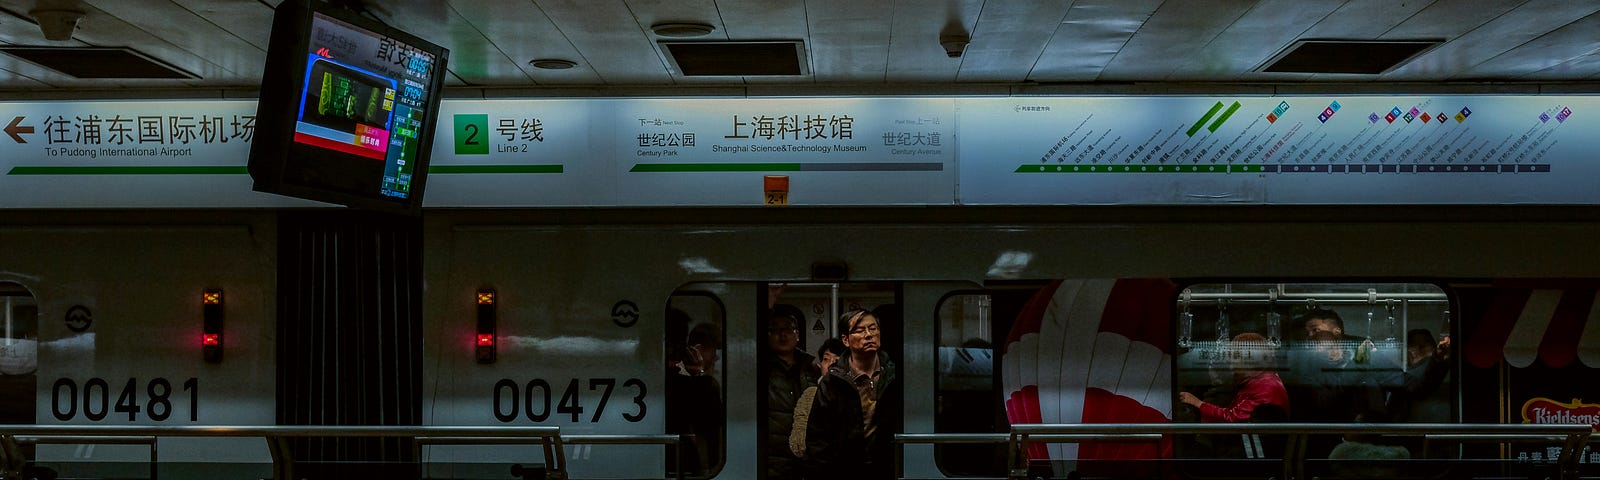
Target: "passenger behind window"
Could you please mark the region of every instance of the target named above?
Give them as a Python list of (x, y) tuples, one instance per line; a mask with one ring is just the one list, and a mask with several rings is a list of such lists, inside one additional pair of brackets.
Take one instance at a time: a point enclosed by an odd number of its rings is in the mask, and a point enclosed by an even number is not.
[(669, 458), (668, 470), (681, 469), (685, 476), (704, 476), (721, 461), (724, 410), (721, 398), (721, 387), (713, 375), (721, 336), (714, 324), (702, 323), (689, 330), (690, 318), (686, 313), (675, 308), (669, 308), (666, 320), (667, 350), (666, 395), (666, 433), (682, 435), (679, 451), (680, 462)]
[(767, 316), (764, 361), (767, 365), (766, 404), (767, 433), (763, 447), (766, 457), (766, 478), (790, 480), (799, 478), (797, 458), (791, 451), (789, 443), (795, 419), (797, 401), (808, 387), (814, 387), (820, 374), (813, 357), (798, 348), (800, 318), (789, 310), (775, 308)]
[[(1384, 396), (1373, 370), (1355, 362), (1357, 349), (1366, 348), (1362, 343), (1351, 344), (1332, 331), (1322, 330), (1312, 334), (1306, 349), (1305, 367), (1299, 370), (1304, 374), (1295, 384), (1296, 395), (1293, 399), (1299, 407), (1294, 418), (1299, 421), (1318, 423), (1345, 423), (1355, 421), (1359, 415), (1381, 414), (1385, 411)], [(1307, 458), (1323, 458), (1339, 443), (1338, 436), (1320, 435), (1307, 438)]]
[(1449, 400), (1440, 387), (1452, 369), (1448, 342), (1436, 343), (1433, 334), (1425, 329), (1413, 329), (1408, 332), (1406, 347), (1406, 368), (1390, 376), (1399, 376), (1384, 382), (1388, 392), (1387, 412), (1394, 421), (1438, 423), (1451, 421)]
[(1202, 422), (1239, 422), (1247, 420), (1259, 405), (1271, 404), (1287, 412), (1291, 411), (1289, 398), (1281, 378), (1272, 371), (1270, 348), (1265, 337), (1257, 333), (1247, 332), (1233, 338), (1231, 347), (1234, 351), (1230, 357), (1233, 381), (1237, 388), (1232, 400), (1227, 407), (1204, 401), (1188, 391), (1179, 392), (1179, 401), (1199, 410)]

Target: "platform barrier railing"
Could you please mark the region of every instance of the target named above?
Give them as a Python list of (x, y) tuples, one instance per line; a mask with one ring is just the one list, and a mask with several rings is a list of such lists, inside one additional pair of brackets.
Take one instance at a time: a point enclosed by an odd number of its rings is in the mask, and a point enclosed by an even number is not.
[[(570, 445), (590, 444), (595, 445), (661, 445), (667, 450), (665, 454), (670, 458), (677, 458), (680, 453), (679, 447), (681, 440), (680, 436), (676, 434), (576, 434), (572, 435), (563, 435), (561, 439)], [(679, 479), (684, 478), (681, 467), (674, 476)], [(678, 464), (682, 464), (681, 457)]]
[[(1230, 424), (1162, 423), (1156, 424), (1015, 424), (1006, 436), (1008, 478), (1021, 480), (1027, 478), (1029, 458), (1024, 454), (1027, 445), (1035, 443), (1130, 442), (1158, 442), (1163, 436), (1207, 434), (1276, 435), (1285, 439), (1285, 452), (1282, 459), (1284, 480), (1307, 480), (1305, 447), (1307, 438), (1313, 435), (1347, 435), (1392, 436), (1421, 438), (1425, 444), (1441, 442), (1512, 443), (1537, 442), (1561, 444), (1561, 453), (1556, 464), (1562, 480), (1577, 480), (1579, 458), (1593, 431), (1590, 425), (1515, 424), (1454, 424), (1416, 423), (1394, 424), (1251, 423)], [(959, 443), (954, 435), (948, 440), (924, 436), (902, 442), (897, 434), (896, 443)]]
[[(462, 444), (537, 444), (545, 457), (547, 480), (564, 480), (569, 478), (560, 427), (383, 426), (110, 426), (88, 425), (0, 425), (0, 477), (6, 480), (21, 479), (27, 460), (22, 454), (21, 445), (46, 443), (69, 444), (111, 443), (120, 444), (148, 444), (151, 449), (151, 476), (155, 479), (157, 458), (155, 438), (163, 437), (256, 437), (265, 439), (273, 464), (273, 474), (276, 479), (294, 479), (294, 463), (289, 440), (293, 438), (348, 438), (401, 437), (413, 439), (414, 448), (420, 450), (421, 445)], [(586, 438), (596, 436), (573, 436), (574, 440), (591, 443), (677, 444), (675, 436), (670, 443), (655, 436), (639, 436), (633, 439), (617, 438)]]

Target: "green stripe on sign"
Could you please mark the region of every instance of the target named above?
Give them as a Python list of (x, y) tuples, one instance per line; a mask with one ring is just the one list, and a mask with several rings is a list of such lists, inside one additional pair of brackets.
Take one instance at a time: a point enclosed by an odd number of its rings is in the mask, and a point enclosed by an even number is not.
[(430, 174), (558, 174), (564, 172), (564, 166), (560, 164), (547, 165), (537, 164), (529, 164), (525, 165), (430, 165), (428, 170)]
[(1214, 115), (1225, 105), (1219, 101), (1198, 120), (1186, 133), (1191, 137), (1201, 129), (1210, 119)]
[(20, 166), (10, 169), (8, 175), (191, 175), (195, 174), (216, 175), (248, 174), (247, 167), (243, 166)]
[(1263, 171), (1262, 167), (1257, 165), (1236, 165), (1232, 166), (1222, 165), (1032, 165), (1024, 164), (1015, 169), (1013, 173), (1144, 173), (1152, 174), (1167, 173), (1258, 173)]
[(1214, 122), (1208, 127), (1208, 131), (1213, 133), (1238, 110), (1242, 105), (1238, 102), (1233, 102), (1231, 106)]
[(760, 172), (775, 171), (798, 172), (801, 168), (801, 164), (797, 163), (679, 163), (675, 164), (635, 164), (629, 172)]

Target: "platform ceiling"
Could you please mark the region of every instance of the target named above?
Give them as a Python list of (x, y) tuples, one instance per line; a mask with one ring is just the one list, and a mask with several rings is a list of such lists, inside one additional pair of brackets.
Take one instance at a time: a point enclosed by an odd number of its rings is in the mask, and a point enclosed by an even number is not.
[[(1600, 78), (1600, 1), (1586, 0), (865, 0), (366, 0), (371, 16), (451, 49), (449, 84), (458, 90), (579, 92), (590, 95), (643, 90), (686, 91), (735, 87), (744, 91), (778, 92), (836, 88), (876, 91), (970, 92), (969, 87), (1019, 88), (1061, 86), (1240, 84), (1357, 86), (1364, 85), (1569, 85), (1581, 92)], [(197, 90), (253, 90), (261, 79), (275, 0), (0, 0), (0, 44), (131, 47), (198, 76), (191, 80), (78, 79), (0, 53), (0, 90), (40, 94), (84, 91)], [(803, 40), (806, 74), (780, 77), (684, 77), (674, 69), (650, 26), (672, 22), (708, 23), (715, 31), (696, 40)], [(1299, 39), (1439, 39), (1444, 43), (1381, 75), (1266, 73), (1255, 71), (1267, 60)], [(47, 42), (29, 12), (43, 9), (78, 9), (86, 14), (71, 41)], [(960, 58), (948, 58), (939, 38), (966, 34), (971, 40)], [(529, 65), (530, 59), (568, 59), (578, 65), (568, 70), (542, 70)]]

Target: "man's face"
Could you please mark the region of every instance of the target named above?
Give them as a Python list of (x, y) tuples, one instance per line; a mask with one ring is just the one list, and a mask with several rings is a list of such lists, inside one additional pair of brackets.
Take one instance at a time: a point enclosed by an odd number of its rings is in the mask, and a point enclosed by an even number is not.
[(794, 351), (798, 344), (798, 331), (793, 319), (781, 316), (773, 318), (769, 326), (767, 334), (767, 343), (769, 348), (780, 354), (786, 354)]
[(843, 340), (847, 347), (854, 353), (876, 354), (880, 347), (880, 331), (877, 319), (870, 314), (864, 314), (860, 320), (856, 322), (852, 330), (843, 336)]
[(1313, 318), (1305, 321), (1305, 325), (1306, 334), (1308, 338), (1317, 333), (1323, 331), (1329, 332), (1338, 335), (1342, 335), (1342, 329), (1335, 326), (1332, 322), (1327, 319), (1321, 318)]

